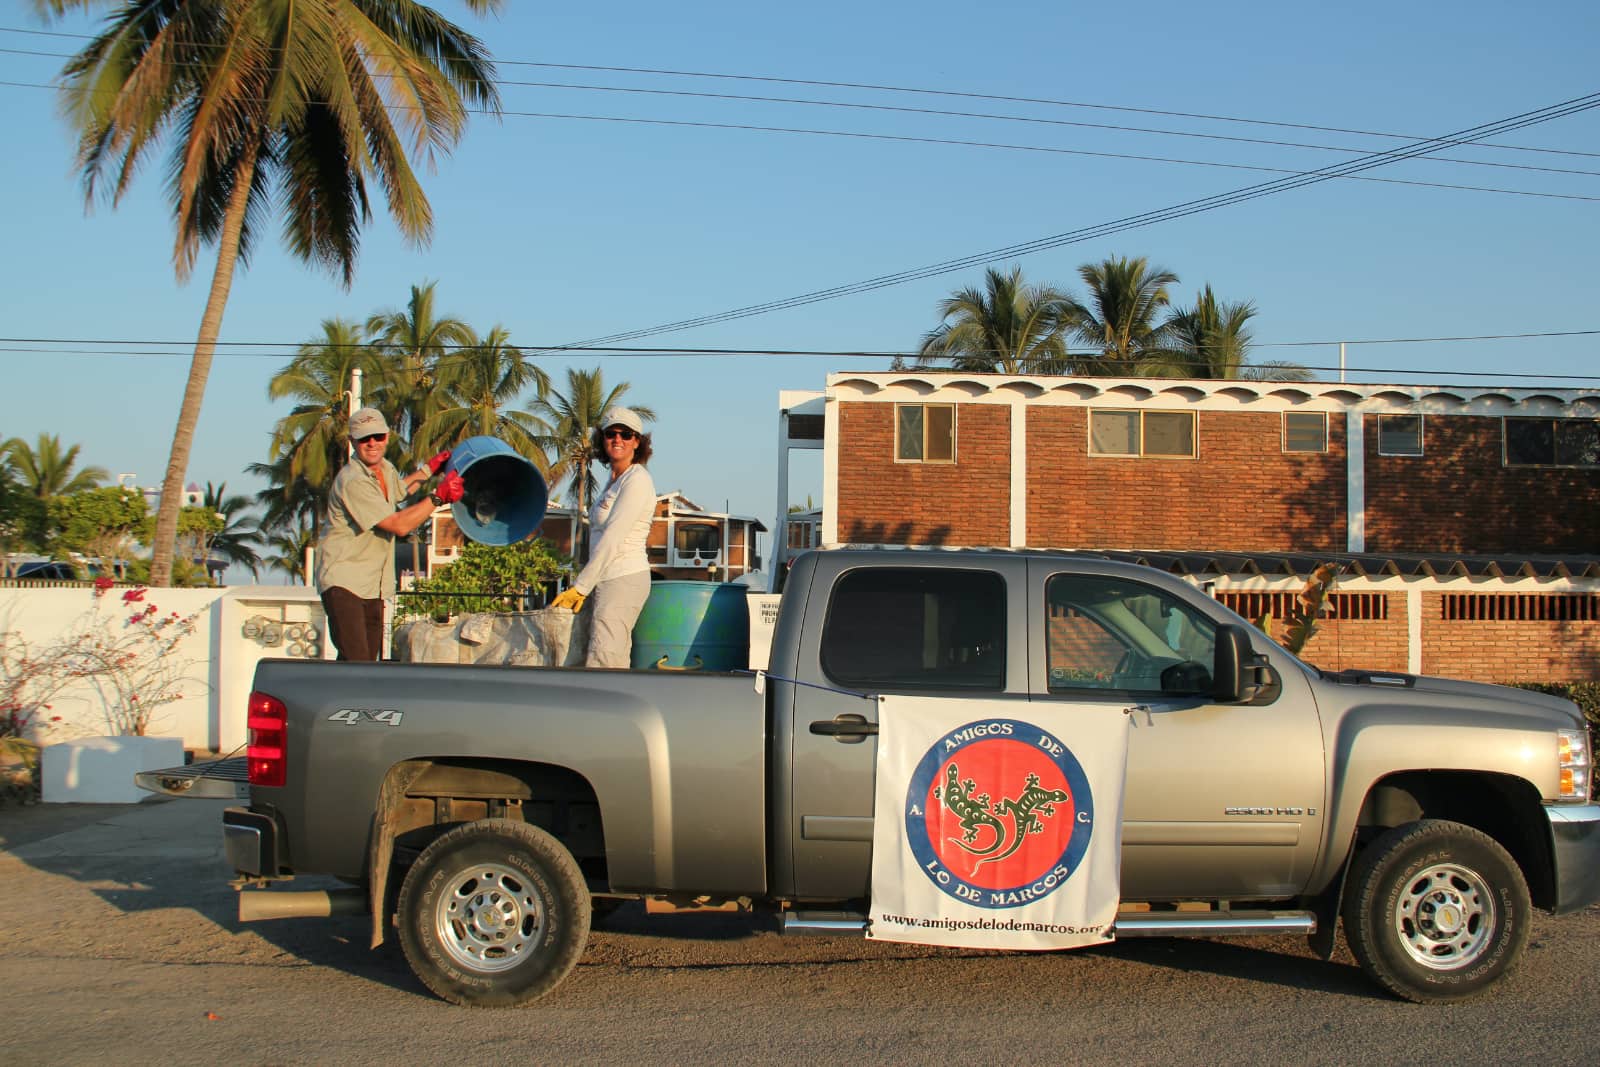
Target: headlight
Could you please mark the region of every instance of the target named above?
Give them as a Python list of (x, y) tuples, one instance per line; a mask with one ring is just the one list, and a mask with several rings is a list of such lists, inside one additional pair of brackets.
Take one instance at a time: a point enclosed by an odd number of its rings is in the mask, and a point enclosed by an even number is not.
[(1585, 800), (1589, 799), (1590, 771), (1591, 764), (1587, 729), (1566, 730), (1558, 730), (1558, 797), (1565, 799)]

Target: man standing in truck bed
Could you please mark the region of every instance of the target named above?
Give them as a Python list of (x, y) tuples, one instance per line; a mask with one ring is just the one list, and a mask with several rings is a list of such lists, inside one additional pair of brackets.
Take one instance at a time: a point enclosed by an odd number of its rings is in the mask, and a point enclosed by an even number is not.
[(354, 454), (333, 479), (319, 543), (315, 580), (328, 620), (328, 631), (341, 660), (377, 661), (383, 646), (383, 601), (396, 595), (393, 545), (396, 538), (406, 536), (429, 519), (436, 507), (460, 500), (465, 489), (459, 473), (449, 470), (433, 493), (402, 508), (400, 502), (445, 466), (451, 453), (444, 451), (402, 480), (396, 468), (385, 458), (389, 429), (381, 411), (365, 406), (351, 415), (348, 428)]

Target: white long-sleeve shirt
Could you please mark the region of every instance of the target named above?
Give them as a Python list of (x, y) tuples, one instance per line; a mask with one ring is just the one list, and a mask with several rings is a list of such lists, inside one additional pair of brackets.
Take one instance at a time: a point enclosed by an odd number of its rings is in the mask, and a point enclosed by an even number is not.
[(639, 464), (632, 464), (618, 477), (608, 482), (590, 510), (591, 538), (591, 557), (574, 582), (572, 587), (586, 596), (601, 582), (649, 569), (646, 543), (655, 512), (656, 490), (648, 470)]

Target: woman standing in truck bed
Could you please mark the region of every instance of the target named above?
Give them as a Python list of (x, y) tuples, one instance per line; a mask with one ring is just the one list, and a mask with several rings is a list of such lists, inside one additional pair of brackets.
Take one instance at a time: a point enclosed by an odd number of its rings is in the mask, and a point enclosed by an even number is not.
[(626, 407), (613, 407), (604, 414), (601, 428), (594, 432), (591, 455), (609, 466), (610, 476), (589, 512), (592, 542), (591, 557), (570, 588), (558, 596), (551, 606), (580, 610), (588, 596), (594, 597), (585, 666), (623, 668), (630, 666), (631, 632), (650, 591), (650, 572), (645, 546), (655, 511), (656, 489), (645, 465), (652, 454), (651, 437), (643, 432), (641, 416)]

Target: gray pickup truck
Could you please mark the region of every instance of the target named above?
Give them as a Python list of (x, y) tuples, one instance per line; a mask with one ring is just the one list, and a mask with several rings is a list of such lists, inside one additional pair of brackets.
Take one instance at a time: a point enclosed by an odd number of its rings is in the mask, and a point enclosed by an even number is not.
[[(1535, 906), (1563, 914), (1600, 899), (1600, 808), (1591, 803), (1587, 726), (1572, 703), (1515, 689), (1389, 673), (1325, 672), (1304, 664), (1197, 588), (1158, 571), (1084, 555), (1039, 552), (852, 549), (809, 553), (796, 560), (783, 595), (763, 686), (749, 674), (262, 661), (250, 700), (249, 805), (225, 811), (224, 836), (246, 920), (370, 910), (375, 945), (392, 921), (419, 979), (445, 1000), (482, 1006), (522, 1003), (551, 990), (579, 960), (594, 916), (636, 897), (657, 908), (733, 907), (772, 912), (786, 933), (862, 933), (870, 887), (878, 694), (931, 694), (1018, 702), (1106, 703), (1133, 715), (1125, 786), (1117, 937), (1301, 934), (1327, 959), (1340, 916), (1352, 951), (1370, 977), (1393, 994), (1419, 1002), (1461, 999), (1492, 985), (1518, 962)], [(312, 893), (267, 888), (300, 874), (334, 875), (352, 888)]]

